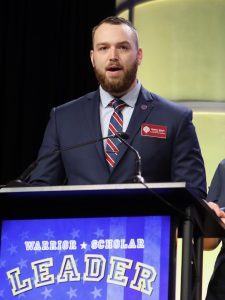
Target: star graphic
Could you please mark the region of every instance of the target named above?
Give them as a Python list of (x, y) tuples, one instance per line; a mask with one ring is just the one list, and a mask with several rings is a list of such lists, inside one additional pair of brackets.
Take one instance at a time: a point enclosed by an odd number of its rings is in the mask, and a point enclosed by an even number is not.
[(77, 289), (73, 289), (71, 286), (70, 289), (67, 293), (69, 295), (69, 299), (72, 299), (73, 297), (76, 298), (77, 296), (76, 291), (77, 293)]
[(4, 290), (0, 290), (0, 297), (4, 298)]
[(93, 233), (98, 237), (96, 238), (103, 237), (104, 237), (103, 230), (104, 229), (100, 229), (99, 226), (96, 231), (96, 232)]
[(0, 263), (0, 269), (5, 267), (6, 263), (6, 260), (1, 260)]
[(2, 241), (8, 239), (8, 238), (4, 233), (1, 237)]
[(26, 269), (27, 265), (27, 260), (25, 260), (21, 258), (19, 262), (17, 264), (20, 266), (21, 270), (24, 266)]
[(14, 246), (12, 243), (11, 246), (8, 250), (9, 251), (11, 255), (15, 253), (17, 253), (17, 246)]
[(98, 288), (94, 287), (94, 291), (91, 292), (92, 295), (93, 293), (94, 299), (98, 297), (102, 297), (101, 294), (101, 289), (96, 289)]
[(20, 235), (22, 241), (23, 240), (29, 239), (29, 235), (27, 234), (30, 232), (26, 231), (24, 233), (23, 231)]
[(87, 243), (83, 242), (81, 245), (80, 243), (81, 249), (86, 249), (88, 245)]
[(36, 278), (37, 277), (34, 276), (30, 277), (31, 281), (35, 284)]
[(54, 283), (58, 285), (59, 284), (61, 283), (59, 282), (58, 281), (59, 273), (55, 275), (54, 278)]
[(90, 244), (87, 244), (86, 249), (84, 251), (85, 253), (90, 252), (91, 248)]
[(50, 238), (54, 239), (54, 232), (50, 229), (48, 229), (47, 233), (44, 234), (50, 239), (52, 239)]
[(71, 233), (70, 233), (73, 239), (78, 238), (79, 238), (80, 234), (79, 235), (80, 230), (73, 228)]
[(35, 255), (40, 253), (41, 252), (43, 251), (41, 250), (35, 250), (34, 253)]
[(51, 295), (52, 289), (44, 288), (46, 289), (42, 292), (40, 293), (43, 294), (44, 298), (45, 299), (49, 297), (51, 298), (53, 296)]
[(24, 295), (26, 294), (22, 293), (18, 295), (18, 299), (23, 298), (26, 296)]

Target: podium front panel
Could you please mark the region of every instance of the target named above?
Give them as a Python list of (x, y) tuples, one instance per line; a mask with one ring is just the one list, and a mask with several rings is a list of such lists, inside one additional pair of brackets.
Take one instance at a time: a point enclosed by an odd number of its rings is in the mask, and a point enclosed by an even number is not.
[(49, 219), (3, 220), (1, 231), (0, 266), (0, 292), (3, 299), (12, 300), (22, 298), (36, 300), (51, 298), (55, 300), (69, 299), (86, 300), (98, 299), (111, 300), (146, 300), (169, 299), (171, 264), (171, 216), (127, 216), (125, 217), (93, 217), (81, 218)]
[[(190, 256), (193, 238), (212, 237), (224, 237), (225, 226), (221, 221), (202, 199), (196, 198), (194, 192), (183, 183), (150, 183), (145, 185), (139, 184), (119, 184), (88, 186), (75, 186), (3, 188), (0, 191), (0, 218), (2, 227), (0, 251), (0, 298), (10, 300), (25, 297), (30, 300), (53, 298), (57, 299), (76, 299), (133, 300), (174, 300), (175, 295), (176, 245), (176, 236), (182, 237), (188, 246), (188, 250), (182, 258), (182, 288), (183, 294), (181, 299), (189, 299), (192, 292), (190, 283), (192, 278), (189, 271), (189, 267), (192, 262)], [(201, 279), (201, 269), (197, 278)]]

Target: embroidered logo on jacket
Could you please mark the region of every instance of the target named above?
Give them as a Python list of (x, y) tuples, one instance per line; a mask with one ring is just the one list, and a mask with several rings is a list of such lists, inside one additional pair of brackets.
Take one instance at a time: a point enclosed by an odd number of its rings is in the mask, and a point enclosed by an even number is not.
[(159, 138), (166, 139), (167, 135), (167, 126), (157, 125), (153, 124), (143, 123), (141, 127), (141, 135), (144, 136)]

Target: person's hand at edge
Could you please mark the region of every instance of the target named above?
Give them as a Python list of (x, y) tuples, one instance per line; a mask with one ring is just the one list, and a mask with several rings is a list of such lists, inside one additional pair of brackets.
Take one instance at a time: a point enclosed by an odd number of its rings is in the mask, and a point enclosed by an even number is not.
[(221, 220), (225, 223), (225, 208), (220, 208), (215, 202), (209, 201), (210, 202), (206, 202), (208, 206), (212, 209)]
[[(206, 202), (206, 203), (215, 213), (221, 220), (224, 224), (225, 222), (225, 207), (224, 209), (219, 207), (215, 202), (209, 201), (210, 202)], [(206, 250), (212, 250), (216, 248), (219, 244), (221, 240), (220, 238), (204, 238), (203, 245), (203, 249)]]

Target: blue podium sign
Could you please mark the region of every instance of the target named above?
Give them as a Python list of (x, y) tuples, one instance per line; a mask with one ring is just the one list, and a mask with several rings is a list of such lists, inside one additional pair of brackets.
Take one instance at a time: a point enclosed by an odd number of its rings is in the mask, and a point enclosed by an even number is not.
[(64, 299), (89, 300), (97, 299), (108, 300), (164, 300), (168, 299), (170, 256), (171, 226), (171, 218), (167, 216), (131, 216), (127, 217), (101, 217), (54, 219), (12, 220), (2, 221), (0, 255), (0, 299), (6, 300), (21, 299), (36, 300), (49, 299), (60, 300)]

